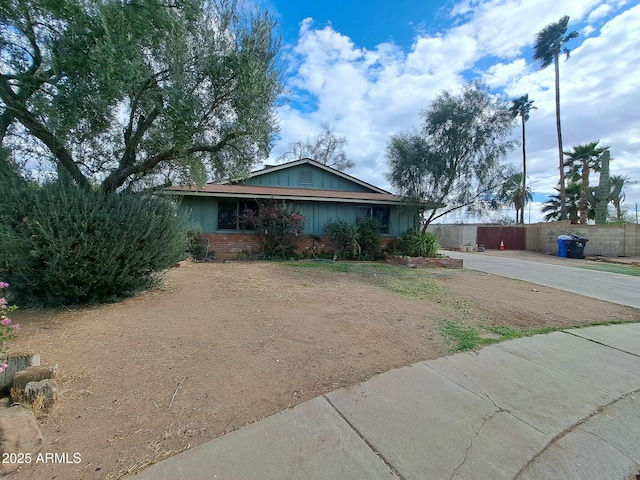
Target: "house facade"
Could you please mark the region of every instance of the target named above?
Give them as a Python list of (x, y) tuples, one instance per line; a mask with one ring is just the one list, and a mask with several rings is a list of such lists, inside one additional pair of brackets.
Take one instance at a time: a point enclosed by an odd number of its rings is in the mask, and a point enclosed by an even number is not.
[(201, 227), (203, 234), (210, 242), (210, 248), (219, 258), (230, 257), (244, 252), (253, 253), (258, 251), (258, 237), (253, 233), (242, 229), (238, 218), (246, 208), (256, 209), (259, 202), (271, 200), (285, 201), (294, 205), (305, 218), (305, 229), (298, 242), (300, 253), (314, 245), (319, 251), (331, 251), (331, 246), (324, 229), (328, 221), (343, 220), (352, 224), (364, 219), (375, 219), (380, 223), (383, 243), (388, 243), (402, 233), (415, 227), (416, 217), (405, 205), (404, 199), (349, 175), (309, 159), (302, 159), (279, 165), (266, 167), (251, 173), (249, 177), (237, 183), (210, 183), (202, 187), (170, 187), (167, 192), (181, 197), (180, 208), (188, 213), (192, 221)]

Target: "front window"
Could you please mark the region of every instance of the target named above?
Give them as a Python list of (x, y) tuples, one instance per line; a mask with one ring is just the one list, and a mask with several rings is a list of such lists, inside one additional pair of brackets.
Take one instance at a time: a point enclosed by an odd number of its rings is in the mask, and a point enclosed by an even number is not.
[[(218, 213), (217, 230), (240, 230), (241, 226), (239, 220), (240, 215), (247, 209), (257, 212), (258, 208), (257, 202), (248, 200), (249, 201), (218, 201)], [(244, 228), (248, 230), (252, 228), (248, 227)]]
[(369, 220), (376, 220), (380, 225), (380, 233), (389, 233), (389, 227), (390, 207), (361, 206), (356, 208), (356, 221)]

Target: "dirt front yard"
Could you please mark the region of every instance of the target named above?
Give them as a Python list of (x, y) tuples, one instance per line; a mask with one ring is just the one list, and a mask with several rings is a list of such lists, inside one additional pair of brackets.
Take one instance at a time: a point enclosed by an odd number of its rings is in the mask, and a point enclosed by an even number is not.
[(450, 344), (439, 328), (445, 319), (465, 325), (500, 325), (528, 328), (549, 326), (561, 327), (617, 320), (640, 320), (639, 311), (523, 282), (465, 271), (451, 271), (449, 275), (428, 275), (397, 267), (393, 271), (378, 265), (360, 265), (346, 271), (271, 263), (188, 263), (167, 273), (165, 286), (116, 304), (56, 311), (17, 311), (11, 317), (23, 326), (20, 335), (9, 344), (10, 351), (39, 351), (44, 364), (59, 364), (62, 390), (59, 408), (40, 422), (46, 444), (41, 451), (82, 455), (80, 464), (42, 464), (26, 466), (7, 478), (32, 479), (120, 478), (162, 459), (331, 390), (361, 382), (378, 373), (426, 359), (432, 359), (449, 353)]

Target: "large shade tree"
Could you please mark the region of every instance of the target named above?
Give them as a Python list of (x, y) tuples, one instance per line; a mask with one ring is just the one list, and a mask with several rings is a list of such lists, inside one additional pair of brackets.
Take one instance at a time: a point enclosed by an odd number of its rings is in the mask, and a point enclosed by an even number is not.
[(570, 51), (566, 45), (572, 39), (577, 37), (578, 33), (574, 31), (567, 34), (569, 16), (563, 16), (557, 23), (553, 23), (548, 25), (536, 35), (534, 50), (533, 60), (539, 62), (541, 69), (545, 68), (553, 63), (555, 68), (555, 96), (556, 124), (558, 148), (559, 166), (560, 221), (567, 218), (565, 177), (564, 172), (563, 151), (560, 108), (560, 89), (559, 58), (561, 54), (565, 55), (568, 60)]
[(248, 171), (253, 164), (267, 157), (276, 127), (274, 104), (282, 89), (278, 56), (279, 44), (270, 15), (232, 0), (3, 0), (0, 5), (0, 145), (11, 148), (20, 162), (45, 158), (58, 170), (59, 176), (84, 186), (99, 184), (105, 192), (174, 182), (204, 182), (207, 178)]
[[(521, 177), (522, 186), (521, 193), (525, 193), (528, 191), (526, 181), (527, 174), (526, 165), (526, 139), (525, 124), (529, 119), (531, 109), (537, 109), (537, 107), (533, 106), (534, 101), (529, 99), (528, 94), (523, 95), (523, 96), (513, 99), (509, 110), (513, 118), (520, 118), (522, 130), (522, 157), (523, 169)], [(525, 202), (521, 204), (520, 223), (524, 223), (524, 214)], [(515, 217), (518, 217), (517, 212)]]
[(586, 224), (589, 217), (589, 204), (586, 193), (589, 183), (589, 178), (591, 171), (596, 172), (600, 171), (601, 167), (602, 154), (609, 148), (608, 146), (598, 147), (599, 140), (585, 144), (572, 146), (572, 150), (564, 152), (565, 157), (565, 167), (568, 167), (567, 175), (575, 182), (577, 178), (581, 185), (580, 197), (578, 205), (578, 220), (580, 224)]
[(456, 95), (447, 91), (441, 92), (421, 115), (424, 121), (421, 131), (392, 135), (387, 147), (388, 180), (398, 193), (408, 198), (410, 203), (416, 210), (426, 202), (427, 206), (423, 220), (423, 233), (431, 222), (449, 213), (459, 210), (469, 213), (478, 213), (499, 206), (499, 190), (505, 180), (499, 163), (515, 145), (511, 137), (513, 122), (507, 103), (502, 99), (491, 94), (485, 85), (474, 82), (465, 85), (461, 93)]

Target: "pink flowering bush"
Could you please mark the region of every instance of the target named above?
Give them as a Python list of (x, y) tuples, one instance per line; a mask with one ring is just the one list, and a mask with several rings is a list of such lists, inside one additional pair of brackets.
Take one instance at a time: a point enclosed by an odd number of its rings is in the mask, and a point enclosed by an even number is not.
[(294, 206), (283, 201), (272, 200), (259, 204), (257, 211), (246, 209), (240, 217), (240, 223), (243, 228), (254, 231), (259, 236), (262, 253), (266, 258), (285, 258), (291, 256), (296, 251), (297, 247), (295, 240), (303, 232), (305, 225), (305, 219)]
[[(0, 297), (0, 355), (2, 352), (2, 348), (5, 341), (11, 338), (15, 335), (15, 331), (19, 330), (20, 326), (17, 324), (11, 325), (11, 319), (7, 317), (8, 314), (16, 309), (16, 307), (7, 305), (7, 301), (4, 297)], [(3, 362), (4, 363), (0, 363), (0, 374), (7, 368), (7, 364)], [(10, 286), (5, 282), (0, 282), (0, 291)]]

